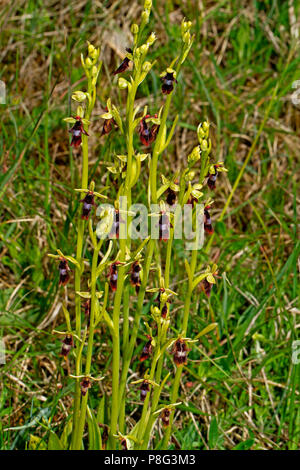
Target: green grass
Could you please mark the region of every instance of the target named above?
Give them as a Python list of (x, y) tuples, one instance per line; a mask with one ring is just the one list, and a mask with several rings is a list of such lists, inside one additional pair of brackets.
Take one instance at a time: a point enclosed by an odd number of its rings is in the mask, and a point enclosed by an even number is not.
[[(216, 231), (209, 253), (201, 252), (200, 261), (218, 260), (220, 277), (208, 303), (199, 290), (193, 299), (188, 336), (193, 337), (212, 320), (218, 322), (218, 331), (205, 336), (192, 350), (182, 379), (181, 408), (176, 423), (173, 445), (185, 449), (299, 449), (300, 425), (299, 402), (299, 366), (292, 365), (292, 342), (299, 337), (298, 259), (300, 250), (297, 231), (300, 139), (299, 109), (290, 100), (293, 82), (300, 78), (300, 58), (293, 35), (287, 1), (240, 2), (208, 1), (203, 12), (198, 9), (198, 2), (154, 2), (154, 13), (148, 29), (158, 31), (153, 56), (159, 63), (137, 95), (143, 105), (148, 102), (151, 113), (157, 111), (161, 101), (159, 74), (176, 55), (180, 21), (184, 16), (194, 22), (195, 42), (191, 55), (179, 77), (172, 109), (179, 118), (174, 144), (160, 168), (167, 176), (184, 166), (184, 161), (196, 142), (194, 132), (199, 121), (207, 118), (212, 122), (214, 160), (225, 160), (229, 178), (219, 176), (212, 215)], [(27, 1), (4, 5), (0, 17), (1, 64), (0, 79), (6, 81), (7, 105), (1, 105), (0, 164), (0, 264), (1, 280), (0, 303), (0, 334), (5, 340), (8, 362), (1, 366), (0, 449), (20, 449), (28, 447), (30, 434), (48, 439), (50, 429), (61, 434), (71, 405), (72, 387), (66, 364), (59, 357), (61, 343), (50, 331), (63, 325), (56, 267), (45, 255), (59, 247), (66, 253), (74, 254), (74, 219), (78, 203), (71, 189), (78, 186), (78, 155), (70, 153), (67, 130), (61, 119), (70, 115), (70, 93), (81, 79), (80, 56), (87, 40), (102, 47), (104, 70), (95, 115), (101, 115), (108, 95), (121, 104), (124, 96), (112, 88), (112, 71), (120, 59), (111, 48), (104, 33), (110, 30), (122, 34), (134, 19), (135, 9), (128, 11), (127, 2), (103, 2), (101, 10), (90, 1), (80, 8), (64, 1), (51, 8), (51, 2)], [(100, 138), (102, 121), (95, 116), (90, 141), (93, 156), (90, 170), (98, 185), (106, 185), (105, 163), (122, 150), (117, 132), (107, 138)], [(100, 395), (108, 397), (110, 390), (110, 338), (102, 325), (96, 337), (97, 368), (109, 377), (101, 389), (93, 387), (89, 406), (97, 410)], [(175, 327), (183, 305), (185, 289), (184, 251), (182, 243), (177, 241), (170, 283), (180, 294), (172, 307)], [(261, 131), (222, 221), (217, 222), (261, 126)], [(133, 421), (140, 417), (138, 390), (130, 386), (128, 395)], [(146, 202), (145, 180), (137, 188), (138, 202)], [(130, 367), (141, 375), (145, 368), (137, 359)], [(300, 10), (295, 0), (292, 6), (299, 22)], [(265, 116), (275, 89), (276, 93), (269, 114)], [(150, 295), (144, 311), (147, 319), (151, 300)], [(168, 403), (169, 383), (163, 396)], [(143, 344), (138, 344), (136, 358)], [(172, 369), (169, 358), (165, 366)]]

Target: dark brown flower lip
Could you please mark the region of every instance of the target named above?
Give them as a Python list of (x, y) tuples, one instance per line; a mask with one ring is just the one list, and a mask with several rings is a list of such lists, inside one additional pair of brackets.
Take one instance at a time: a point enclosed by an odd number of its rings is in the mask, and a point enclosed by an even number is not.
[(140, 391), (140, 397), (141, 401), (144, 401), (148, 392), (150, 391), (150, 385), (148, 381), (146, 380), (144, 380), (141, 385), (139, 389)]
[(63, 340), (62, 342), (62, 346), (61, 350), (60, 355), (66, 358), (70, 352), (72, 348), (73, 346), (74, 348), (74, 344), (72, 335), (67, 334)]
[[(114, 76), (118, 74), (122, 73), (128, 69), (131, 59), (129, 57), (125, 57), (118, 68), (113, 72), (113, 74)], [(126, 48), (126, 50), (128, 53), (132, 53), (132, 50), (128, 48)]]
[(130, 272), (130, 281), (131, 285), (135, 287), (137, 293), (139, 292), (139, 288), (141, 284), (141, 280), (140, 275), (141, 269), (142, 269), (138, 261), (136, 261), (132, 264)]
[(76, 121), (72, 128), (68, 131), (72, 134), (71, 146), (76, 147), (74, 148), (79, 147), (82, 142), (82, 134), (86, 135), (86, 136), (90, 135), (84, 130), (82, 119), (80, 116), (75, 116), (74, 118)]
[(171, 354), (173, 355), (173, 359), (176, 366), (185, 365), (187, 364), (187, 356), (189, 351), (190, 351), (185, 340), (184, 340), (180, 338), (175, 341), (175, 342), (173, 346)]
[(92, 191), (88, 191), (86, 195), (80, 202), (83, 203), (81, 219), (88, 220), (93, 206), (97, 206), (96, 205), (94, 198), (94, 195)]
[(209, 211), (210, 207), (209, 205), (204, 207), (204, 229), (206, 233), (211, 234), (215, 231), (214, 230), (212, 226), (212, 222)]
[(148, 114), (142, 118), (140, 122), (139, 131), (140, 141), (143, 145), (148, 146), (152, 143), (153, 143), (157, 135), (159, 129), (159, 125), (158, 124), (154, 124), (150, 127), (146, 121), (146, 120), (152, 117), (156, 119), (158, 115), (156, 114), (152, 116)]
[(142, 353), (140, 358), (140, 362), (142, 362), (146, 360), (151, 356), (152, 352), (152, 342), (153, 338), (149, 335), (146, 335), (148, 339), (148, 342), (144, 345)]
[(162, 93), (165, 94), (169, 94), (173, 91), (174, 87), (174, 82), (177, 83), (177, 81), (174, 76), (174, 72), (166, 72), (166, 74), (160, 78), (162, 83)]
[(68, 265), (68, 261), (65, 258), (61, 257), (60, 260), (59, 267), (58, 265), (59, 273), (59, 285), (65, 286), (69, 281), (70, 279), (70, 273), (69, 275), (70, 269)]
[(87, 377), (86, 377), (80, 382), (81, 392), (82, 396), (85, 396), (87, 393), (89, 389), (92, 385), (91, 380)]
[(109, 280), (109, 284), (112, 291), (116, 291), (117, 287), (118, 274), (117, 269), (118, 265), (122, 264), (121, 262), (117, 261), (116, 261), (110, 265), (109, 270), (108, 276)]

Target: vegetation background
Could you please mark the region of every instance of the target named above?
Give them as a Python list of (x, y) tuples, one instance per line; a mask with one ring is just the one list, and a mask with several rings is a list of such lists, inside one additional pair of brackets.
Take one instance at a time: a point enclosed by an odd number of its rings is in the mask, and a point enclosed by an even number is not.
[[(299, 449), (300, 425), (299, 389), (299, 365), (292, 363), (292, 343), (299, 337), (298, 256), (297, 214), (299, 207), (300, 106), (292, 103), (293, 83), (300, 78), (299, 55), (300, 4), (295, 0), (155, 1), (148, 30), (158, 33), (151, 56), (158, 61), (148, 81), (142, 85), (138, 97), (139, 105), (149, 104), (151, 113), (157, 111), (161, 102), (159, 74), (176, 55), (181, 21), (184, 17), (194, 22), (195, 44), (179, 77), (173, 102), (173, 112), (180, 115), (173, 145), (160, 168), (168, 176), (183, 167), (188, 154), (196, 143), (196, 125), (207, 118), (212, 124), (214, 161), (224, 160), (229, 173), (219, 177), (212, 216), (216, 232), (209, 253), (203, 253), (203, 262), (216, 261), (222, 274), (209, 302), (199, 291), (194, 299), (189, 336), (193, 336), (212, 321), (218, 321), (218, 331), (205, 337), (192, 352), (183, 376), (181, 399), (172, 446), (184, 449)], [(100, 138), (103, 122), (98, 116), (103, 112), (108, 97), (120, 105), (125, 99), (116, 86), (112, 74), (131, 42), (130, 25), (139, 15), (142, 5), (140, 1), (2, 0), (0, 6), (0, 79), (6, 83), (7, 103), (1, 106), (0, 123), (0, 275), (0, 335), (5, 341), (6, 364), (0, 366), (0, 449), (20, 449), (28, 447), (32, 434), (46, 439), (50, 428), (61, 433), (71, 405), (72, 381), (67, 378), (69, 365), (59, 357), (62, 342), (50, 332), (63, 321), (56, 265), (45, 255), (58, 247), (68, 254), (74, 254), (74, 217), (79, 204), (71, 189), (78, 186), (80, 155), (70, 151), (68, 130), (62, 119), (71, 114), (71, 92), (84, 86), (80, 58), (88, 40), (102, 49), (103, 70), (89, 143), (92, 155), (90, 169), (97, 184), (106, 184), (106, 163), (114, 152), (121, 153), (119, 133)], [(182, 307), (185, 279), (183, 246), (179, 241), (175, 247), (171, 286), (181, 293), (173, 306), (174, 315)], [(104, 327), (100, 327), (96, 339), (96, 355), (99, 368), (110, 376), (110, 340)], [(140, 408), (138, 391), (132, 387), (127, 391), (131, 409), (127, 419), (133, 424)], [(110, 393), (108, 380), (93, 388), (90, 396), (95, 407), (101, 395)], [(139, 187), (138, 202), (147, 201), (142, 180)], [(232, 197), (222, 221), (218, 220), (228, 197)], [(137, 359), (132, 365), (132, 374), (142, 366)], [(145, 339), (141, 336), (137, 357)]]

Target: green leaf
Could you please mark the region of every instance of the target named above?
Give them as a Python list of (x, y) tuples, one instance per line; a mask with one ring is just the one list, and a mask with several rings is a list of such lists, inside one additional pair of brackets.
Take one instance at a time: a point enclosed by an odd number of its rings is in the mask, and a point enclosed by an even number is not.
[(214, 449), (216, 446), (218, 439), (219, 434), (218, 433), (218, 425), (217, 421), (215, 417), (212, 417), (209, 429), (209, 436), (208, 440), (209, 446), (210, 449)]
[(103, 313), (105, 323), (106, 323), (110, 330), (112, 335), (116, 334), (115, 333), (114, 325), (112, 320), (110, 316), (109, 315), (105, 309)]
[(99, 423), (103, 424), (105, 419), (105, 395), (103, 395), (101, 399), (98, 407), (97, 416), (97, 423)]
[(73, 424), (72, 419), (69, 419), (63, 430), (60, 440), (61, 445), (64, 450), (65, 450), (69, 449), (70, 445), (70, 438), (72, 431), (72, 426)]
[(212, 323), (210, 324), (202, 330), (201, 331), (195, 338), (196, 339), (208, 333), (214, 329), (218, 326), (218, 323)]
[(204, 273), (195, 278), (193, 282), (192, 288), (194, 291), (195, 286), (196, 287), (205, 277), (206, 279), (207, 273)]
[(69, 313), (64, 304), (62, 304), (62, 307), (65, 318), (68, 331), (72, 332), (71, 326), (70, 317)]
[(254, 438), (248, 438), (248, 439), (242, 442), (241, 442), (234, 447), (233, 448), (232, 450), (248, 450), (253, 446), (254, 442)]
[(89, 450), (101, 450), (102, 448), (102, 442), (100, 430), (93, 412), (88, 406), (87, 408), (87, 417), (88, 429), (88, 433), (89, 439), (88, 437), (89, 445)]
[(50, 431), (50, 433), (48, 443), (48, 450), (64, 450), (62, 445), (57, 435), (52, 431)]

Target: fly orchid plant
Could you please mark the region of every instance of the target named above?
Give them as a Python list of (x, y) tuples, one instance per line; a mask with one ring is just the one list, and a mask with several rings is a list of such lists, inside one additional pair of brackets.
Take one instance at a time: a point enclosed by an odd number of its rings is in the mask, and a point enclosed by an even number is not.
[[(204, 193), (205, 183), (209, 189), (215, 188), (217, 175), (225, 169), (222, 162), (214, 164), (210, 161), (211, 146), (208, 121), (199, 125), (197, 131), (199, 143), (187, 158), (187, 168), (175, 175), (158, 175), (158, 167), (173, 137), (178, 119), (177, 115), (170, 127), (167, 123), (172, 99), (180, 80), (179, 73), (192, 45), (191, 22), (183, 20), (181, 27), (181, 48), (178, 55), (160, 75), (163, 105), (152, 116), (146, 107), (142, 112), (136, 104), (137, 90), (157, 62), (147, 61), (147, 54), (156, 39), (154, 32), (143, 42), (145, 28), (148, 22), (152, 6), (151, 0), (146, 0), (139, 25), (133, 24), (131, 28), (133, 41), (121, 63), (112, 74), (122, 93), (126, 93), (126, 110), (124, 114), (108, 97), (105, 112), (100, 116), (103, 120), (101, 136), (106, 136), (115, 130), (124, 138), (125, 154), (114, 156), (114, 164), (107, 165), (107, 171), (119, 182), (113, 210), (107, 208), (100, 211), (100, 222), (95, 226), (95, 201), (106, 199), (105, 188), (96, 193), (94, 181), (89, 182), (89, 150), (90, 120), (96, 99), (96, 88), (101, 68), (100, 51), (89, 43), (87, 57), (80, 57), (87, 81), (87, 91), (78, 90), (71, 96), (78, 104), (75, 116), (64, 119), (70, 124), (71, 146), (82, 155), (81, 188), (75, 190), (80, 196), (80, 209), (77, 215), (77, 229), (76, 256), (67, 256), (57, 249), (57, 254), (49, 255), (57, 260), (61, 290), (69, 288), (74, 269), (75, 315), (63, 304), (67, 330), (53, 332), (63, 337), (61, 352), (62, 359), (72, 361), (74, 372), (70, 377), (74, 382), (74, 397), (70, 449), (77, 450), (87, 447), (93, 449), (147, 449), (151, 443), (155, 421), (159, 418), (164, 430), (163, 449), (168, 447), (178, 397), (181, 374), (188, 360), (188, 354), (197, 338), (193, 340), (186, 337), (193, 291), (200, 284), (205, 294), (209, 297), (217, 271), (217, 265), (208, 266), (204, 272), (197, 275), (199, 268), (197, 262), (198, 248), (192, 249), (190, 261), (185, 260), (188, 281), (180, 327), (175, 338), (171, 308), (173, 299), (180, 296), (170, 288), (170, 271), (178, 211), (168, 211), (177, 205), (181, 210), (187, 203), (192, 210), (192, 226), (196, 227), (196, 202), (204, 203), (203, 230), (209, 234), (213, 231), (210, 213), (212, 202)], [(157, 212), (150, 214), (159, 231), (159, 240), (147, 236), (137, 247), (136, 241), (130, 239), (128, 228), (134, 214), (127, 209), (134, 199), (136, 186), (141, 176), (142, 166), (145, 173), (148, 167), (148, 204), (158, 206)], [(96, 328), (101, 323), (107, 326), (112, 341), (111, 394), (108, 411), (104, 412), (105, 400), (100, 400), (98, 413), (94, 413), (89, 404), (89, 396), (98, 380), (110, 381), (109, 375), (102, 375), (97, 369), (97, 361), (93, 354)], [(129, 369), (134, 357), (138, 335), (142, 335), (144, 343), (139, 361), (150, 365), (144, 376), (132, 383), (139, 384), (141, 415), (134, 427), (129, 429), (126, 420), (126, 391)], [(167, 357), (172, 357), (176, 371), (169, 402), (162, 403), (162, 393), (171, 374), (164, 375), (164, 364)], [(148, 294), (153, 294), (149, 316), (143, 318), (143, 307)], [(145, 154), (135, 148), (134, 134), (139, 137), (139, 144), (147, 148)], [(85, 257), (87, 248), (92, 252), (90, 266)], [(150, 271), (154, 272), (154, 287), (150, 287)], [(85, 425), (88, 424), (88, 438), (84, 438)], [(90, 243), (86, 247), (85, 236), (89, 236)], [(106, 236), (111, 239), (108, 244), (104, 243)], [(123, 206), (122, 200), (127, 199), (127, 206)], [(92, 375), (92, 371), (97, 371), (97, 378)], [(126, 215), (127, 225), (123, 222)], [(151, 328), (146, 320), (151, 321)]]

